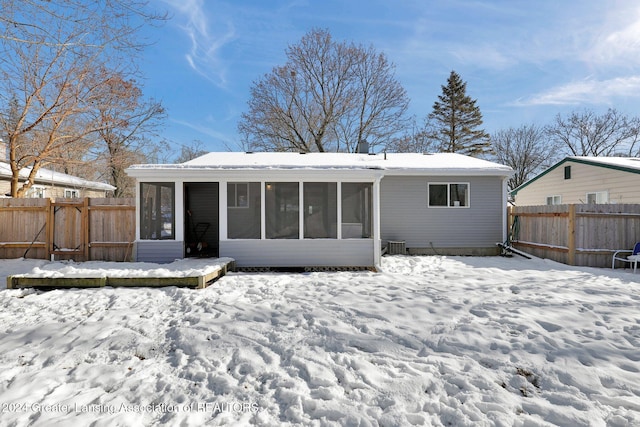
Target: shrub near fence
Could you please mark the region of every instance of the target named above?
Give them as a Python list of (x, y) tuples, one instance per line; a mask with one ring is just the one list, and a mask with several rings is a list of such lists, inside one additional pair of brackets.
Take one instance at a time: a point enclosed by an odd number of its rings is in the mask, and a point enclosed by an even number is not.
[(133, 254), (133, 243), (135, 239), (135, 204), (133, 198), (96, 198), (74, 199), (10, 199), (0, 199), (0, 258), (17, 258), (21, 257), (43, 259), (50, 259), (52, 255), (57, 259), (120, 261), (131, 261)]
[(613, 252), (620, 249), (632, 249), (635, 243), (640, 240), (640, 204), (580, 204), (578, 205), (524, 206), (509, 208), (509, 225), (513, 224), (516, 218), (518, 223), (517, 232), (513, 239), (513, 247), (538, 257), (550, 259), (570, 265), (600, 267), (610, 267)]

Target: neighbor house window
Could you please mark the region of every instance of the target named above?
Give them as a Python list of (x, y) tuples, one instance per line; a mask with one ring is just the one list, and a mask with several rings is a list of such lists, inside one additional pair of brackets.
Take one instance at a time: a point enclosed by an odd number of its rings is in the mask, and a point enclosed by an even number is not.
[(555, 195), (553, 196), (547, 196), (546, 199), (546, 204), (549, 205), (559, 205), (562, 203), (562, 199), (560, 195)]
[(174, 239), (175, 206), (174, 183), (140, 183), (140, 220), (141, 226), (140, 235), (141, 239), (153, 240), (168, 239)]
[(571, 179), (571, 166), (565, 166), (564, 169), (564, 179), (566, 180)]
[(227, 206), (234, 208), (249, 208), (249, 183), (228, 183), (227, 190)]
[(342, 195), (342, 222), (341, 226), (342, 238), (346, 239), (351, 238), (372, 238), (372, 187), (372, 183), (342, 183), (341, 189)]
[(430, 183), (428, 186), (428, 207), (469, 207), (469, 183)]
[(34, 185), (27, 190), (26, 195), (27, 198), (45, 198), (45, 187), (40, 186), (36, 186)]
[(304, 238), (337, 238), (337, 183), (314, 183), (308, 182), (303, 184), (304, 208)]
[(608, 203), (608, 192), (604, 191), (600, 191), (602, 192), (595, 192), (587, 193), (586, 195), (587, 203), (590, 204), (604, 204)]
[(67, 198), (79, 198), (80, 196), (80, 191), (76, 189), (65, 189), (64, 192), (64, 197)]
[(265, 185), (265, 221), (266, 225), (265, 234), (267, 239), (298, 239), (300, 222), (299, 213), (300, 205), (299, 182), (267, 182)]
[(227, 235), (229, 239), (261, 239), (261, 185), (258, 181), (248, 183), (227, 183)]

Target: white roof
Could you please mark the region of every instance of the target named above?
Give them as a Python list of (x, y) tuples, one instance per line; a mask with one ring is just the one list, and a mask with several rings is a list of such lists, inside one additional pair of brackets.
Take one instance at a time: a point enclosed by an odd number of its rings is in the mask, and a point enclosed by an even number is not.
[[(43, 168), (41, 168), (36, 173), (35, 184), (42, 184), (64, 185), (76, 188), (84, 188), (107, 191), (112, 191), (116, 189), (113, 185), (100, 182), (86, 180), (75, 176), (62, 173)], [(9, 178), (12, 176), (10, 165), (5, 162), (0, 162), (0, 177)], [(20, 170), (19, 175), (22, 180), (26, 180), (32, 168), (28, 167)]]
[(568, 160), (581, 160), (596, 164), (599, 164), (626, 168), (640, 170), (640, 157), (600, 157), (578, 156), (567, 157)]
[(382, 170), (385, 175), (415, 173), (438, 175), (482, 175), (509, 176), (513, 173), (510, 167), (480, 159), (453, 153), (422, 154), (416, 153), (391, 153), (363, 154), (341, 153), (304, 153), (256, 152), (252, 153), (236, 152), (212, 152), (182, 164), (164, 165), (134, 165), (127, 171), (135, 175), (144, 170), (162, 170), (167, 171), (171, 169), (184, 171), (209, 169), (214, 170), (319, 170)]

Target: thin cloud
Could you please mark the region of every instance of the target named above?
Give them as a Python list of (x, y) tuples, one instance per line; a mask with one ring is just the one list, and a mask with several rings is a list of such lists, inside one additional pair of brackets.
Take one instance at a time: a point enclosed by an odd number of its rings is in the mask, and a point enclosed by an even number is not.
[(172, 119), (173, 123), (189, 128), (209, 137), (216, 139), (223, 142), (227, 146), (232, 146), (237, 145), (237, 141), (233, 138), (228, 135), (218, 131), (202, 125), (201, 123), (192, 123), (187, 121), (176, 119)]
[(614, 18), (607, 25), (601, 32), (601, 36), (594, 40), (593, 46), (585, 53), (585, 58), (588, 62), (604, 64), (626, 64), (634, 66), (640, 62), (640, 8), (636, 8), (632, 11), (625, 10), (621, 12)]
[(221, 88), (227, 87), (227, 66), (221, 56), (221, 51), (225, 46), (236, 38), (235, 30), (232, 21), (220, 22), (214, 28), (209, 21), (203, 0), (162, 0), (177, 11), (180, 27), (191, 42), (188, 50), (185, 54), (186, 61), (193, 70)]
[(594, 104), (609, 104), (613, 102), (614, 98), (623, 97), (640, 97), (640, 76), (629, 76), (603, 80), (587, 79), (558, 86), (549, 90), (533, 96), (527, 99), (519, 100), (513, 105), (522, 106), (561, 105)]
[(517, 60), (513, 57), (508, 55), (506, 52), (500, 51), (497, 47), (486, 44), (487, 45), (478, 46), (473, 48), (461, 47), (452, 50), (452, 54), (461, 64), (483, 64), (486, 68), (499, 69), (504, 69), (517, 64)]

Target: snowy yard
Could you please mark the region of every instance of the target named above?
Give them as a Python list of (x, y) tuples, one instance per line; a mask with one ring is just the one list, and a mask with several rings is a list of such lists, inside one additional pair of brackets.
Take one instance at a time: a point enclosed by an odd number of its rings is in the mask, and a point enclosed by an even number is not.
[[(389, 426), (410, 425), (461, 426), (640, 426), (640, 273), (571, 267), (534, 258), (384, 257), (381, 273), (229, 274), (207, 289), (97, 289), (38, 292), (30, 290), (0, 290), (0, 425), (186, 426), (213, 425), (310, 425)], [(46, 267), (46, 261), (12, 260), (0, 262), (0, 277)]]

